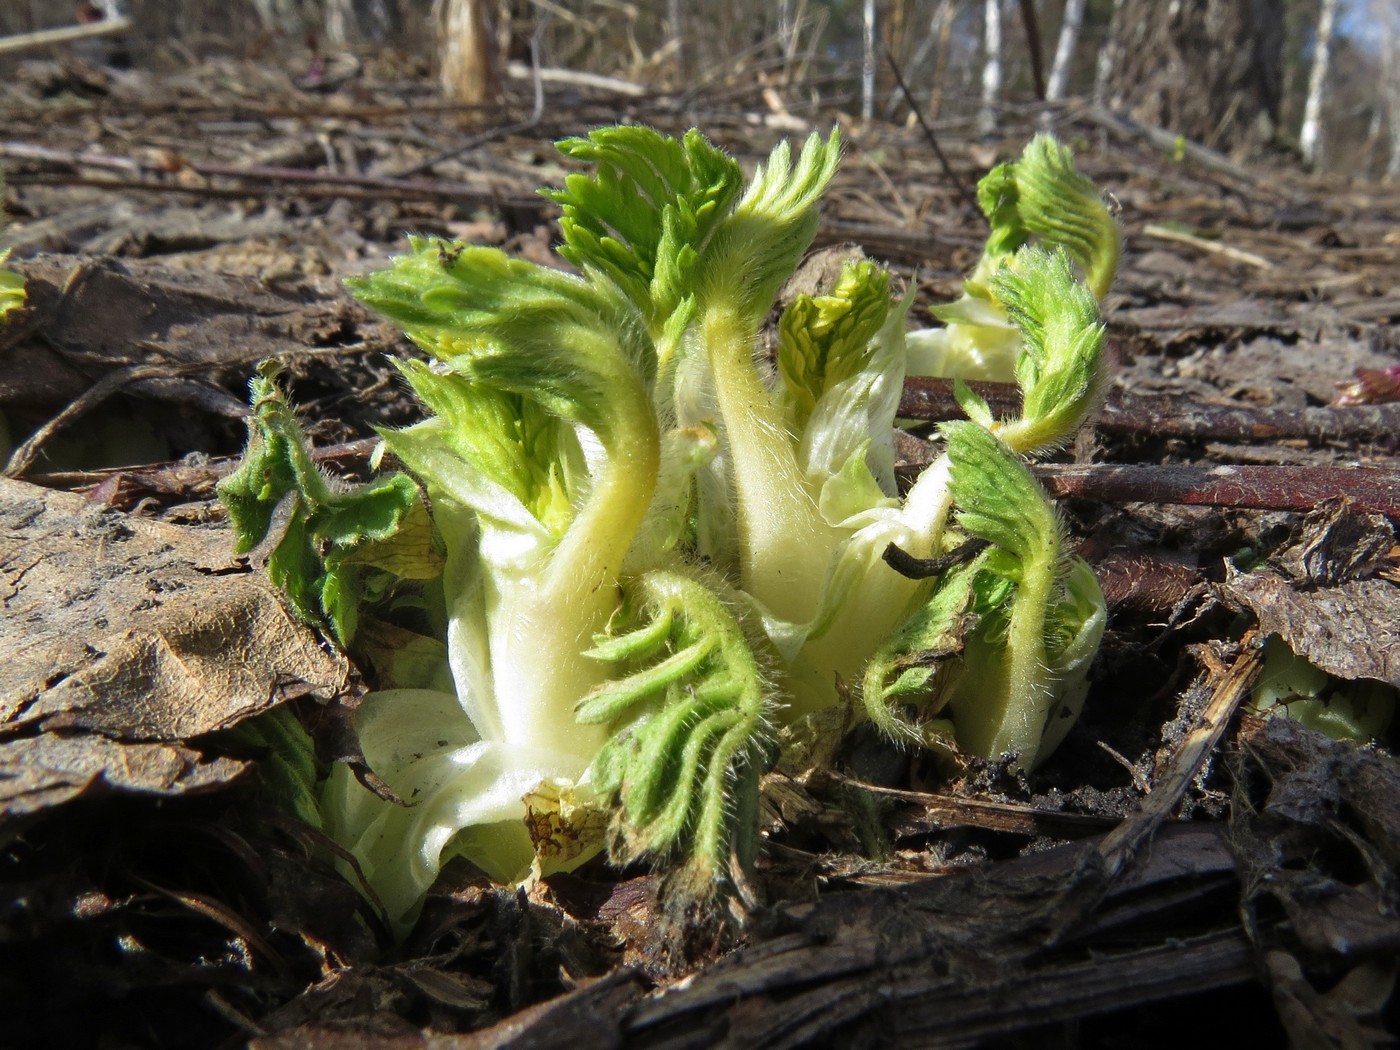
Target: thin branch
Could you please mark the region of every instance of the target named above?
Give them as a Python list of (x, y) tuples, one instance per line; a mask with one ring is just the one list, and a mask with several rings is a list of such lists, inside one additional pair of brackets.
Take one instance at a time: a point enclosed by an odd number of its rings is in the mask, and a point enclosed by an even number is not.
[(131, 30), (131, 20), (127, 18), (115, 18), (89, 24), (69, 26), (9, 36), (0, 38), (0, 54), (47, 47), (93, 37), (117, 35)]
[(945, 176), (956, 189), (968, 208), (975, 213), (980, 213), (974, 193), (953, 168), (948, 158), (942, 149), (933, 130), (925, 118), (921, 108), (905, 81), (902, 71), (887, 44), (882, 41), (885, 57), (899, 88), (930, 145)]
[[(310, 198), (343, 196), (350, 199), (453, 200), (538, 208), (543, 204), (532, 195), (508, 199), (490, 190), (479, 190), (459, 183), (357, 175), (273, 166), (237, 165), (209, 162), (188, 162), (180, 169), (211, 178), (226, 178), (275, 184), (273, 190)], [(169, 167), (161, 163), (89, 151), (68, 151), (22, 142), (0, 142), (0, 158), (37, 161), (79, 168), (90, 168), (169, 177)], [(268, 191), (249, 187), (223, 187), (138, 179), (129, 180), (39, 175), (10, 171), (6, 180), (13, 184), (49, 182), (107, 188), (180, 193), (217, 197), (263, 195)], [(486, 137), (495, 137), (512, 132), (515, 126), (493, 129)]]
[(1268, 510), (1309, 511), (1328, 498), (1346, 497), (1356, 510), (1400, 520), (1400, 472), (1393, 468), (1347, 466), (1239, 465), (1226, 466), (1097, 464), (1086, 466), (1048, 464), (1032, 468), (1052, 496), (1112, 503), (1154, 503)]
[(1263, 257), (1246, 251), (1157, 224), (1146, 224), (1142, 231), (1144, 235), (1163, 240), (1186, 244), (1208, 253), (1213, 254), (1263, 270), (1273, 269), (1273, 263)]
[[(1133, 395), (1115, 387), (1109, 394), (1096, 425), (1103, 432), (1151, 437), (1244, 442), (1306, 439), (1314, 443), (1381, 440), (1400, 432), (1400, 403), (1359, 405), (1340, 407), (1270, 408), (1215, 404), (1165, 396)], [(900, 418), (934, 422), (962, 417), (950, 380), (911, 376), (906, 382), (899, 410)], [(1019, 409), (1019, 395), (1015, 384), (974, 382), (969, 385), (988, 401), (995, 413), (1005, 415)]]

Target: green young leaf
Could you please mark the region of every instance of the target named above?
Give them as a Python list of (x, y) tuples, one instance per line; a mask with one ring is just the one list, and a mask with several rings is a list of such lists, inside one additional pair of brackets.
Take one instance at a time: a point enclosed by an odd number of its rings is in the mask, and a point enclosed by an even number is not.
[(994, 167), (978, 182), (977, 191), (978, 204), (989, 223), (990, 227), (982, 258), (971, 281), (975, 289), (980, 289), (984, 280), (1029, 240), (1031, 235), (1020, 213), (1016, 163), (1008, 162)]
[(1081, 558), (1073, 557), (1060, 575), (1063, 581), (1059, 599), (1051, 609), (1047, 633), (1047, 661), (1052, 675), (1054, 698), (1037, 754), (1037, 761), (1042, 761), (1057, 748), (1079, 717), (1088, 691), (1088, 673), (1101, 644), (1107, 621), (1107, 604), (1093, 569)]
[(777, 401), (783, 412), (785, 428), (797, 438), (799, 463), (829, 523), (869, 509), (896, 492), (892, 423), (903, 384), (904, 324), (911, 296), (897, 303), (889, 298), (889, 274), (868, 261), (846, 265), (832, 290), (816, 297), (800, 296), (782, 314), (779, 324)]
[[(715, 419), (722, 446), (712, 478), (699, 477), (697, 485), (712, 495), (711, 506), (700, 506), (700, 536), (713, 546), (701, 550), (724, 568), (738, 567), (742, 588), (785, 619), (805, 619), (818, 607), (827, 558), (837, 538), (819, 515), (817, 500), (793, 444), (786, 441), (782, 410), (755, 363), (758, 330), (784, 280), (790, 276), (815, 233), (819, 201), (840, 156), (836, 132), (828, 139), (809, 137), (795, 166), (785, 143), (774, 150), (733, 212), (716, 228), (697, 275), (698, 320), (692, 360), (681, 362), (674, 376), (707, 392), (700, 419), (680, 417), (685, 425)], [(673, 402), (682, 409), (697, 402), (688, 391), (677, 390)]]
[(968, 644), (967, 668), (952, 702), (959, 746), (973, 753), (991, 757), (1010, 752), (1026, 767), (1034, 766), (1055, 699), (1054, 684), (1047, 651), (1047, 637), (1052, 624), (1051, 607), (1059, 601), (1062, 530), (1053, 508), (1026, 466), (994, 435), (972, 422), (952, 422), (940, 427), (948, 443), (952, 494), (958, 509), (957, 521), (969, 534), (989, 541), (1008, 557), (1003, 560), (988, 559), (1015, 587), (1008, 600), (981, 623)]
[(240, 554), (266, 548), (269, 574), (286, 593), (296, 613), (309, 623), (326, 625), (343, 645), (353, 638), (366, 566), (346, 563), (363, 543), (388, 540), (420, 499), (418, 487), (407, 475), (393, 474), (359, 486), (331, 483), (312, 461), (304, 434), (276, 383), (279, 366), (265, 361), (250, 384), (253, 413), (248, 422), (249, 442), (241, 465), (218, 485), (218, 493), (227, 508)]
[(1049, 135), (1041, 135), (1029, 142), (1018, 161), (996, 167), (979, 184), (978, 199), (991, 227), (981, 260), (964, 284), (964, 293), (957, 301), (932, 309), (944, 327), (910, 332), (907, 338), (909, 374), (1009, 382), (1014, 377), (1023, 343), (1021, 335), (1009, 319), (1001, 280), (1029, 257), (1025, 250), (1034, 240), (1043, 252), (1064, 252), (1083, 268), (1091, 299), (1103, 299), (1115, 275), (1120, 246), (1120, 234), (1116, 220), (1091, 183), (1075, 169), (1071, 152)]
[(817, 232), (820, 200), (836, 170), (840, 155), (840, 137), (835, 129), (825, 141), (814, 132), (805, 143), (795, 165), (786, 141), (773, 150), (766, 165), (760, 165), (735, 209), (717, 225), (696, 277), (702, 311), (715, 308), (734, 314), (740, 323), (753, 332), (769, 309), (781, 286), (791, 275)]
[(779, 322), (777, 361), (781, 384), (780, 389), (792, 432), (803, 432), (822, 394), (864, 369), (875, 349), (874, 341), (890, 311), (889, 274), (868, 259), (845, 265), (834, 289), (820, 296), (800, 295), (784, 310)]
[(656, 368), (655, 347), (635, 309), (613, 286), (589, 281), (506, 255), (492, 248), (455, 248), (444, 256), (440, 247), (415, 239), (413, 254), (395, 258), (391, 269), (347, 282), (359, 299), (403, 324), (409, 337), (469, 380), (528, 397), (552, 413), (590, 427), (605, 445), (616, 448), (655, 439), (656, 424), (650, 398)]
[(1037, 135), (1026, 147), (1016, 167), (1018, 210), (1026, 228), (1047, 247), (1064, 249), (1083, 267), (1087, 283), (1096, 298), (1101, 300), (1107, 293), (1115, 276), (1120, 250), (1120, 230), (1111, 210), (1093, 183), (1075, 168), (1072, 152), (1049, 135)]
[(991, 408), (985, 399), (972, 390), (962, 378), (958, 377), (954, 381), (954, 393), (955, 401), (971, 421), (986, 429), (993, 429), (995, 422)]
[(442, 573), (444, 560), (440, 537), (436, 534), (432, 517), (426, 502), (420, 498), (407, 508), (392, 536), (366, 538), (356, 545), (341, 561), (347, 567), (361, 566), (379, 570), (399, 580), (429, 581), (438, 579)]
[(317, 791), (320, 775), (316, 759), (314, 741), (288, 704), (281, 704), (253, 718), (245, 720), (227, 732), (228, 738), (236, 747), (252, 749), (257, 760), (255, 775), (261, 789), (269, 803), (286, 810), (307, 824), (319, 829), (322, 821)]
[(1023, 573), (1031, 571), (1031, 567), (1053, 561), (1060, 537), (1060, 526), (1042, 488), (1019, 458), (996, 436), (972, 423), (959, 421), (942, 424), (940, 431), (945, 437), (952, 469), (951, 486), (959, 524), (972, 535), (984, 539), (1012, 555), (1021, 563)]
[[(933, 690), (936, 672), (962, 651), (966, 632), (975, 620), (970, 614), (974, 596), (972, 584), (986, 559), (980, 557), (948, 571), (931, 595), (872, 656), (866, 668), (862, 689), (862, 698), (867, 715), (876, 726), (893, 738), (919, 739), (918, 733), (892, 710), (891, 702), (919, 702), (928, 700)], [(936, 714), (940, 705), (925, 705), (925, 714)]]
[[(503, 489), (552, 535), (559, 536), (574, 518), (577, 503), (587, 488), (587, 467), (576, 434), (570, 425), (526, 396), (472, 381), (459, 374), (438, 372), (420, 362), (404, 361), (397, 364), (417, 396), (433, 414), (433, 420), (402, 431), (383, 434), (388, 446), (428, 478), (437, 476), (417, 448), (428, 433), (480, 475), (481, 483)], [(463, 502), (482, 513), (510, 519), (490, 497), (483, 494)]]
[(600, 791), (620, 793), (625, 820), (619, 827), (615, 851), (622, 859), (684, 851), (689, 863), (690, 883), (699, 896), (711, 895), (725, 870), (731, 845), (748, 854), (753, 843), (735, 843), (735, 839), (755, 836), (757, 828), (734, 823), (734, 798), (755, 791), (767, 737), (764, 683), (750, 643), (734, 615), (708, 583), (672, 572), (654, 571), (628, 584), (628, 626), (597, 643), (590, 654), (628, 671), (581, 699), (576, 712), (584, 724), (625, 722), (623, 731), (603, 749), (594, 765), (594, 782)]
[(655, 336), (693, 291), (695, 265), (713, 229), (725, 217), (742, 187), (742, 175), (736, 162), (693, 129), (680, 140), (642, 126), (619, 126), (596, 130), (586, 137), (562, 140), (557, 147), (567, 157), (593, 165), (594, 172), (569, 174), (562, 190), (544, 191), (542, 195), (562, 206), (560, 254), (581, 269), (597, 269), (618, 285), (647, 318)]
[(982, 261), (968, 284), (976, 295), (1013, 256), (1034, 237), (1039, 239), (1046, 249), (1064, 249), (1083, 267), (1088, 285), (1097, 299), (1105, 297), (1115, 276), (1120, 248), (1120, 233), (1117, 222), (1092, 182), (1076, 169), (1071, 151), (1049, 135), (1041, 134), (1032, 139), (1016, 162), (998, 166), (979, 182), (977, 199), (991, 226)]
[(1099, 407), (1107, 374), (1103, 352), (1104, 330), (1094, 298), (1087, 288), (1076, 280), (1065, 252), (1049, 253), (1034, 247), (1021, 250), (1014, 265), (998, 275), (994, 286), (1011, 319), (1024, 338), (1024, 347), (1015, 369), (1023, 400), (1021, 417), (998, 431), (1003, 441), (1016, 452), (1031, 454), (1063, 445)]
[[(2, 268), (10, 253), (10, 249), (0, 247), (0, 324), (4, 324), (9, 313), (23, 306), (26, 300), (25, 279), (22, 275)], [(4, 196), (4, 181), (0, 178), (0, 199)], [(0, 208), (0, 226), (4, 225), (3, 208)]]
[[(27, 295), (25, 288), (25, 279), (22, 275), (0, 268), (0, 324), (3, 324), (8, 314), (24, 305)], [(0, 267), (4, 264), (9, 254), (9, 249), (0, 250)]]
[(1260, 716), (1294, 719), (1335, 739), (1349, 739), (1367, 743), (1375, 741), (1385, 733), (1394, 719), (1398, 705), (1396, 690), (1383, 682), (1368, 680), (1345, 681), (1335, 678), (1295, 653), (1281, 637), (1272, 634), (1265, 643), (1263, 667), (1250, 696), (1249, 707)]

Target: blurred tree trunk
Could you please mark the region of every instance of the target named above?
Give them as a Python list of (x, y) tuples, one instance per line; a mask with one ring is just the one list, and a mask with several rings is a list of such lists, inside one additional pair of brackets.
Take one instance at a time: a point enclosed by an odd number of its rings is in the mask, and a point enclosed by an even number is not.
[(1047, 100), (1053, 101), (1064, 97), (1071, 73), (1073, 58), (1082, 27), (1086, 0), (1067, 0), (1046, 93)]
[(1390, 152), (1384, 175), (1387, 181), (1400, 181), (1400, 10), (1382, 0), (1371, 7), (1372, 16), (1380, 30), (1382, 59), (1381, 76), (1382, 85), (1381, 110), (1385, 115), (1389, 126)]
[(862, 119), (867, 122), (873, 119), (874, 111), (874, 99), (876, 88), (876, 37), (877, 29), (875, 0), (865, 0), (863, 11), (863, 57), (861, 101), (861, 111)]
[(1391, 151), (1385, 174), (1386, 182), (1400, 182), (1400, 104), (1392, 108), (1390, 133), (1391, 137)]
[(943, 38), (943, 25), (949, 21), (952, 11), (952, 0), (940, 0), (929, 20), (929, 28), (920, 38), (919, 42), (907, 64), (906, 73), (913, 74), (927, 58), (935, 43)]
[(793, 45), (794, 31), (791, 0), (778, 0), (777, 7), (777, 16), (779, 45), (785, 58), (790, 56), (791, 50)]
[(501, 77), (491, 0), (435, 0), (435, 17), (439, 32), (439, 80), (445, 95), (454, 101), (479, 105), (495, 102), (500, 97)]
[(1101, 104), (1106, 102), (1112, 72), (1117, 63), (1116, 49), (1121, 30), (1123, 0), (1113, 0), (1113, 4), (1107, 39), (1102, 46), (1096, 59), (1095, 78), (1093, 93), (1094, 101)]
[(334, 47), (344, 48), (356, 34), (356, 19), (351, 0), (325, 0), (324, 13), (324, 31), (327, 42)]
[(986, 0), (985, 6), (984, 25), (985, 56), (982, 77), (982, 95), (977, 128), (982, 135), (989, 135), (996, 129), (997, 111), (1002, 82), (1002, 28), (1000, 0)]
[(686, 46), (686, 32), (684, 6), (679, 0), (667, 0), (666, 6), (665, 29), (673, 50), (676, 72), (680, 81), (685, 82), (688, 78), (689, 72), (687, 62), (689, 55)]
[[(929, 40), (936, 39), (937, 45), (933, 65), (928, 111), (928, 119), (937, 119), (940, 110), (953, 27), (956, 20), (952, 6), (952, 0), (942, 0), (930, 24)], [(925, 52), (922, 48), (916, 61), (922, 61)]]
[(280, 33), (295, 37), (302, 29), (301, 14), (296, 0), (253, 0), (253, 5), (264, 32), (275, 35)]
[(1322, 0), (1314, 40), (1314, 46), (1303, 120), (1300, 131), (1299, 144), (1305, 163), (1310, 167), (1316, 167), (1322, 146), (1322, 110), (1328, 75), (1338, 0)]
[(1280, 100), (1284, 35), (1283, 0), (1122, 0), (1114, 16), (1107, 69), (1103, 81), (1102, 101), (1142, 122), (1167, 129), (1222, 150), (1248, 153), (1271, 140), (1277, 127)]

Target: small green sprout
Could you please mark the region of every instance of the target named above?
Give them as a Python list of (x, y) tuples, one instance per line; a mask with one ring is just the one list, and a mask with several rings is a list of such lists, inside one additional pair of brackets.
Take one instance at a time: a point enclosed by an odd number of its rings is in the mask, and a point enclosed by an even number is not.
[(1249, 708), (1262, 716), (1294, 719), (1333, 738), (1371, 742), (1383, 736), (1394, 720), (1397, 704), (1396, 690), (1383, 682), (1370, 680), (1344, 681), (1335, 678), (1295, 653), (1279, 635), (1271, 635), (1265, 645), (1263, 666), (1251, 694)]
[(1121, 243), (1119, 227), (1111, 209), (1094, 185), (1076, 169), (1070, 150), (1048, 135), (1038, 135), (1027, 145), (1018, 161), (997, 166), (978, 183), (978, 201), (991, 227), (982, 257), (965, 283), (961, 299), (933, 310), (942, 326), (909, 333), (909, 374), (1011, 382), (1021, 348), (1021, 338), (1010, 314), (1015, 307), (1004, 298), (996, 277), (1019, 266), (1020, 250), (1032, 242), (1064, 253), (1083, 271), (1086, 288), (1095, 302), (1106, 297), (1116, 272)]
[[(21, 275), (3, 268), (10, 253), (9, 248), (0, 248), (0, 324), (4, 324), (8, 314), (24, 305), (26, 299), (25, 278)], [(0, 200), (3, 200), (4, 182), (0, 179)], [(4, 223), (3, 209), (0, 208), (0, 228)]]

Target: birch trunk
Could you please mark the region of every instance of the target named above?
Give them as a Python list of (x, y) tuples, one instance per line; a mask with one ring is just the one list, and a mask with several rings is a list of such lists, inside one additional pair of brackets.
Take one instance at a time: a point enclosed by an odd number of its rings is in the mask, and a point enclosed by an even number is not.
[(1093, 98), (1095, 102), (1101, 104), (1105, 103), (1116, 60), (1116, 56), (1121, 30), (1123, 0), (1114, 0), (1107, 39), (1099, 52), (1096, 62)]
[(270, 34), (281, 34), (294, 35), (300, 31), (302, 27), (300, 14), (295, 3), (290, 0), (253, 0), (253, 5), (263, 30)]
[(1400, 12), (1383, 2), (1376, 13), (1382, 32), (1382, 106), (1388, 125), (1390, 152), (1384, 175), (1387, 182), (1400, 180)]
[(1338, 4), (1337, 0), (1322, 0), (1317, 27), (1304, 114), (1299, 138), (1299, 142), (1305, 163), (1312, 168), (1317, 168), (1322, 148), (1322, 131), (1321, 120)]
[(952, 37), (952, 30), (955, 20), (952, 16), (951, 7), (951, 0), (945, 0), (938, 11), (941, 15), (946, 7), (949, 14), (939, 23), (937, 49), (934, 62), (928, 107), (929, 119), (937, 119), (940, 110)]
[(325, 36), (328, 43), (337, 48), (344, 48), (355, 34), (354, 29), (356, 22), (355, 13), (352, 7), (352, 0), (325, 0), (324, 27)]
[(863, 14), (863, 56), (861, 116), (864, 121), (868, 122), (873, 119), (876, 84), (876, 9), (875, 0), (865, 0)]
[(1002, 83), (1002, 28), (1000, 0), (985, 0), (985, 59), (982, 75), (982, 94), (978, 125), (979, 133), (989, 135), (995, 131), (997, 120), (997, 109)]
[(497, 101), (500, 91), (500, 73), (489, 0), (435, 0), (435, 15), (440, 34), (439, 55), (439, 80), (446, 97), (458, 102), (479, 105)]
[(936, 43), (942, 37), (942, 27), (951, 15), (952, 0), (941, 0), (930, 18), (928, 32), (923, 36), (908, 63), (907, 72), (913, 74), (925, 60)]
[(1067, 0), (1052, 67), (1046, 90), (1046, 100), (1055, 101), (1064, 97), (1067, 88), (1075, 51), (1081, 31), (1085, 9), (1085, 0)]

